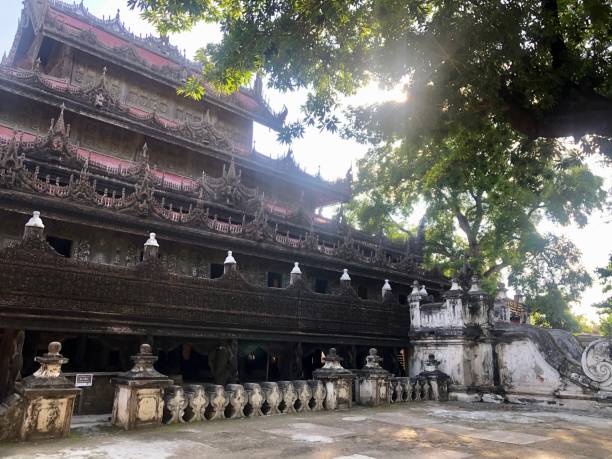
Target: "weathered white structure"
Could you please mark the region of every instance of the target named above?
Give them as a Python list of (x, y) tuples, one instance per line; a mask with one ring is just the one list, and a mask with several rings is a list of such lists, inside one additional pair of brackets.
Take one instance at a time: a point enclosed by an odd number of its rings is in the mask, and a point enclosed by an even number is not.
[(504, 400), (517, 403), (542, 402), (563, 405), (591, 402), (612, 401), (612, 346), (609, 339), (602, 339), (590, 344), (584, 351), (576, 339), (569, 332), (532, 327), (528, 322), (529, 312), (517, 306), (518, 302), (507, 298), (502, 283), (495, 300), (481, 290), (478, 279), (474, 277), (470, 288), (465, 292), (454, 278), (443, 302), (430, 302), (416, 283), (410, 296), (411, 340), (413, 347), (410, 363), (410, 375), (417, 375), (426, 370), (426, 366), (435, 358), (440, 371), (449, 376), (449, 398), (463, 400)]
[(363, 405), (376, 406), (390, 403), (391, 391), (390, 378), (391, 374), (380, 366), (382, 359), (378, 354), (376, 348), (370, 348), (369, 354), (366, 358), (366, 363), (363, 369), (353, 371), (356, 375), (355, 390), (355, 397), (356, 403)]
[[(157, 358), (152, 353), (150, 345), (142, 344), (138, 354), (132, 357), (134, 364), (133, 368), (127, 372), (123, 373), (112, 381), (115, 386), (115, 396), (112, 415), (112, 424), (127, 430), (144, 427), (148, 427), (161, 424), (164, 411), (164, 389), (172, 384), (172, 380), (159, 373), (152, 367)], [(180, 408), (171, 407), (168, 413), (175, 417), (180, 416)], [(180, 392), (184, 400), (184, 394), (181, 387)]]

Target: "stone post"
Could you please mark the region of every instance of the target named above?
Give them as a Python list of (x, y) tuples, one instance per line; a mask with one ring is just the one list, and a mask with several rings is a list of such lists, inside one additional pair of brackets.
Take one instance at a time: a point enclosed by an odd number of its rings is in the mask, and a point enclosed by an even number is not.
[(498, 287), (494, 302), (494, 320), (504, 322), (510, 322), (510, 314), (509, 301), (507, 295), (507, 290), (504, 283), (498, 283)]
[(35, 240), (44, 241), (44, 229), (45, 227), (40, 217), (40, 211), (33, 211), (33, 215), (26, 224), (24, 229), (23, 240), (27, 241), (30, 240)]
[(473, 275), (471, 281), (471, 286), (468, 292), (469, 299), (468, 308), (468, 312), (465, 316), (465, 325), (478, 325), (488, 327), (491, 321), (489, 303), (490, 298), (488, 294), (481, 289), (479, 276)]
[(371, 347), (369, 354), (366, 358), (366, 363), (363, 369), (355, 371), (357, 379), (355, 387), (356, 391), (356, 402), (361, 405), (376, 406), (390, 403), (390, 373), (382, 368), (380, 364), (382, 357), (378, 356), (377, 349)]
[(291, 272), (290, 273), (290, 285), (293, 285), (298, 282), (302, 279), (302, 273), (300, 268), (299, 267), (299, 262), (294, 262), (294, 266)]
[(326, 392), (325, 405), (325, 409), (329, 410), (346, 409), (350, 409), (352, 405), (352, 383), (355, 376), (352, 372), (342, 367), (341, 362), (342, 358), (338, 356), (335, 348), (330, 348), (326, 358), (325, 365), (313, 372), (314, 379), (319, 380), (325, 385)]
[(126, 430), (157, 425), (161, 424), (164, 404), (164, 389), (172, 384), (172, 380), (155, 370), (153, 365), (158, 358), (153, 355), (149, 344), (141, 344), (139, 353), (130, 359), (135, 363), (132, 369), (117, 376), (110, 381), (115, 387), (115, 396), (112, 415), (112, 424)]
[(414, 280), (413, 283), (413, 288), (411, 293), (409, 297), (410, 317), (411, 327), (413, 329), (417, 329), (421, 328), (420, 306), (421, 300), (421, 296), (419, 292), (419, 285), (418, 281)]
[(159, 252), (159, 245), (156, 239), (156, 233), (150, 233), (149, 238), (144, 244), (143, 261), (157, 261)]
[(445, 303), (446, 313), (446, 320), (445, 322), (448, 327), (456, 328), (460, 328), (464, 326), (464, 314), (463, 305), (464, 293), (459, 283), (457, 278), (452, 278), (451, 283), (451, 288), (443, 294), (446, 304)]
[(418, 377), (426, 379), (429, 383), (431, 390), (431, 399), (438, 401), (448, 401), (449, 386), (451, 382), (451, 378), (449, 376), (438, 369), (440, 362), (436, 360), (434, 354), (429, 354), (428, 360), (424, 362), (424, 371), (420, 373)]
[(340, 278), (340, 282), (342, 291), (346, 292), (346, 291), (350, 290), (351, 286), (351, 279), (348, 273), (348, 269), (343, 269), (343, 273)]
[(392, 293), (392, 289), (389, 283), (389, 279), (385, 279), (381, 294), (382, 300), (384, 301), (391, 297)]
[(233, 271), (236, 271), (237, 267), (237, 264), (235, 259), (232, 254), (232, 251), (228, 251), (227, 256), (224, 262), (224, 276)]
[(61, 346), (60, 342), (51, 342), (48, 347), (48, 352), (41, 357), (36, 357), (35, 361), (40, 364), (40, 368), (32, 375), (25, 378), (19, 391), (25, 401), (25, 408), (21, 425), (20, 438), (24, 440), (32, 440), (67, 437), (69, 433), (75, 398), (81, 391), (62, 375), (61, 367), (69, 361), (60, 354)]

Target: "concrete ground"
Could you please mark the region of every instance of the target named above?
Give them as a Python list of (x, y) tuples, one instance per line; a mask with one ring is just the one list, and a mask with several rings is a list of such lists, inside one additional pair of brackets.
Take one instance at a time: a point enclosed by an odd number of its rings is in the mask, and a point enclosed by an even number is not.
[(612, 458), (612, 413), (552, 410), (524, 406), (450, 402), (446, 403), (420, 402), (409, 404), (400, 404), (379, 408), (356, 407), (350, 411), (307, 413), (238, 420), (227, 420), (166, 426), (155, 429), (127, 433), (113, 428), (94, 417), (75, 418), (71, 437), (65, 440), (34, 443), (0, 445), (0, 457), (18, 459), (107, 459), (234, 458), (257, 459), (279, 457), (283, 458), (360, 459), (433, 458), (456, 459), (472, 457), (509, 458)]

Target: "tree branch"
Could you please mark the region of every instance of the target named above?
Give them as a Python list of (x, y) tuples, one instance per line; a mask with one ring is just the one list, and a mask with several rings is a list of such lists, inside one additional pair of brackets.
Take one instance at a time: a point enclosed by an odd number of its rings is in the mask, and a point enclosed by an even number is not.
[(483, 278), (487, 278), (493, 274), (498, 272), (509, 265), (510, 264), (506, 262), (502, 262), (493, 266), (486, 270), (483, 274)]

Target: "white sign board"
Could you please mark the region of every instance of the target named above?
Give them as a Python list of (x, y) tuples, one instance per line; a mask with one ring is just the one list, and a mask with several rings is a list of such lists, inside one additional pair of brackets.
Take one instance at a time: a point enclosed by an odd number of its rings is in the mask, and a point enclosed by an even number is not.
[(75, 387), (91, 387), (93, 383), (93, 374), (76, 374), (75, 381)]

